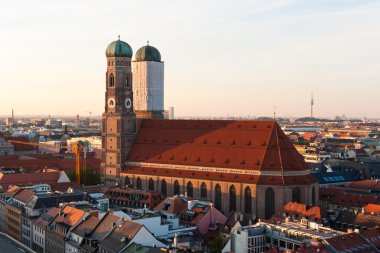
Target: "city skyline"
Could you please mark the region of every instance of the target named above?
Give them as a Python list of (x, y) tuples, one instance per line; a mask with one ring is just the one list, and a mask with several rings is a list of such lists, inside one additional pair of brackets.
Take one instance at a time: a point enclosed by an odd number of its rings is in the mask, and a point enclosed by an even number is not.
[[(174, 106), (178, 116), (272, 116), (274, 105), (278, 116), (302, 117), (310, 115), (310, 91), (314, 93), (314, 117), (330, 117), (344, 114), (348, 117), (378, 118), (378, 112), (371, 101), (376, 101), (379, 90), (380, 76), (378, 72), (380, 51), (378, 47), (380, 36), (378, 32), (380, 18), (376, 15), (380, 9), (380, 4), (375, 1), (338, 1), (332, 4), (327, 1), (310, 1), (306, 3), (299, 1), (239, 1), (232, 4), (227, 1), (207, 2), (178, 3), (174, 1), (151, 3), (147, 1), (133, 1), (126, 3), (117, 1), (92, 3), (88, 1), (56, 3), (18, 1), (6, 4), (0, 11), (0, 21), (3, 31), (0, 35), (2, 60), (0, 64), (0, 86), (3, 95), (0, 104), (0, 115), (9, 115), (13, 107), (17, 115), (35, 114), (76, 115), (87, 116), (89, 109), (99, 116), (104, 109), (105, 73), (105, 47), (120, 34), (122, 39), (131, 45), (134, 53), (148, 41), (159, 49), (166, 66), (165, 77), (165, 107)], [(20, 3), (24, 6), (24, 10), (19, 10)], [(364, 91), (358, 95), (358, 88)]]

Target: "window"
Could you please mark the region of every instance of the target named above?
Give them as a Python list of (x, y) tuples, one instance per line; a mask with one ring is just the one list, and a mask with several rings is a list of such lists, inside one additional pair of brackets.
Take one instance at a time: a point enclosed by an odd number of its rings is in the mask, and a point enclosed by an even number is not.
[(300, 188), (298, 187), (297, 187), (293, 189), (292, 192), (292, 202), (295, 202), (300, 203), (301, 201), (300, 197), (301, 198)]
[(275, 194), (273, 189), (272, 188), (268, 188), (265, 192), (265, 219), (267, 219), (271, 218), (274, 213), (275, 209)]
[(136, 188), (138, 189), (142, 189), (142, 181), (140, 177), (137, 177), (136, 182)]
[(251, 191), (250, 187), (246, 187), (245, 189), (244, 196), (245, 201), (244, 202), (244, 209), (245, 213), (252, 213), (252, 204), (251, 195)]
[(201, 185), (201, 199), (207, 199), (207, 187), (205, 183), (203, 182)]
[(230, 212), (235, 211), (236, 209), (236, 189), (234, 185), (231, 185), (229, 190), (230, 206)]
[(110, 74), (109, 79), (109, 87), (114, 87), (115, 86), (114, 82), (114, 78), (113, 74)]
[(129, 177), (127, 176), (125, 176), (124, 183), (125, 187), (127, 187), (131, 184), (130, 181)]
[(316, 203), (316, 195), (315, 197), (316, 193), (315, 190), (315, 186), (313, 186), (312, 189), (312, 205), (315, 205)]
[(215, 187), (215, 201), (214, 199), (215, 208), (218, 208), (216, 209), (221, 210), (222, 204), (222, 199), (221, 188), (219, 184), (218, 183)]
[(191, 181), (190, 180), (187, 184), (187, 196), (192, 197), (193, 197), (193, 185)]
[(161, 184), (161, 192), (163, 195), (167, 195), (167, 184), (165, 179), (162, 179)]
[(180, 186), (178, 180), (175, 180), (174, 185), (173, 194), (176, 195), (180, 195)]
[(154, 182), (152, 178), (150, 178), (148, 184), (148, 190), (153, 191), (155, 190)]

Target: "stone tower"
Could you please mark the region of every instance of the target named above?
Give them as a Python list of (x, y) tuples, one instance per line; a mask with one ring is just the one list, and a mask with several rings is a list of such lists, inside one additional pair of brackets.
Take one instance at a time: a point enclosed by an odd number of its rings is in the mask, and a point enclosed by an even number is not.
[(135, 60), (132, 64), (133, 74), (133, 92), (135, 104), (134, 108), (137, 118), (163, 118), (164, 110), (164, 64), (161, 60), (160, 52), (154, 47), (149, 45), (149, 44), (139, 49), (136, 53)]
[(101, 179), (104, 184), (108, 186), (118, 185), (121, 172), (125, 166), (126, 158), (130, 148), (133, 142), (136, 131), (136, 119), (133, 107), (132, 78), (131, 66), (132, 50), (130, 46), (119, 38), (117, 41), (110, 43), (106, 50), (107, 62), (106, 82), (105, 105), (105, 111), (102, 116), (102, 150), (101, 173)]

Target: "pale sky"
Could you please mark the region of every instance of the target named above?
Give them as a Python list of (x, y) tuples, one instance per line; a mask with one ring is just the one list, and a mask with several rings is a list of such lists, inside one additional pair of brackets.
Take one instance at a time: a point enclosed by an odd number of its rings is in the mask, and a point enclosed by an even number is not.
[(18, 115), (34, 114), (77, 115), (87, 116), (89, 109), (100, 116), (104, 108), (105, 76), (106, 64), (105, 49), (120, 33), (121, 39), (129, 43), (135, 52), (148, 41), (160, 50), (165, 66), (165, 107), (174, 106), (176, 115), (221, 116), (271, 116), (275, 105), (279, 116), (309, 116), (310, 92), (314, 92), (316, 118), (345, 114), (350, 117), (380, 117), (380, 1), (374, 0), (195, 0), (188, 1), (172, 0), (101, 0), (66, 0), (22, 1), (2, 1), (0, 9), (0, 115), (9, 115), (13, 107)]

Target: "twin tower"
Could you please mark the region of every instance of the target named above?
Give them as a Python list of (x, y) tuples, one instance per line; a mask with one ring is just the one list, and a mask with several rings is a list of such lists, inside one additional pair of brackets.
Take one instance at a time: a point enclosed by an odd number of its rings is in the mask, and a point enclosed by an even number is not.
[(139, 49), (135, 56), (135, 61), (132, 61), (133, 51), (129, 44), (123, 41), (119, 39), (109, 44), (106, 50), (107, 63), (105, 105), (105, 111), (102, 116), (102, 147), (101, 178), (103, 183), (109, 186), (117, 185), (121, 173), (125, 166), (127, 155), (134, 141), (138, 119), (151, 118), (163, 118), (164, 112), (164, 64), (161, 60), (160, 52), (149, 44)]

